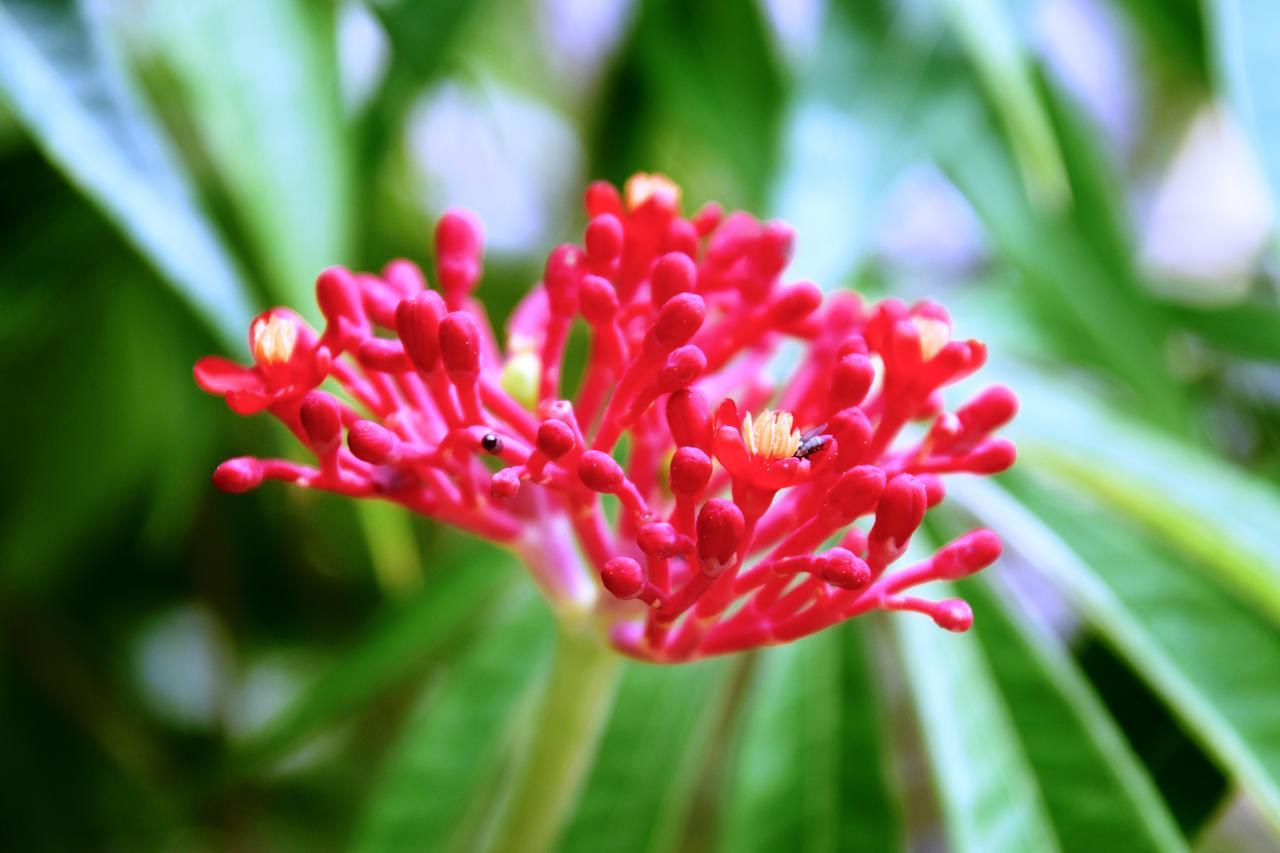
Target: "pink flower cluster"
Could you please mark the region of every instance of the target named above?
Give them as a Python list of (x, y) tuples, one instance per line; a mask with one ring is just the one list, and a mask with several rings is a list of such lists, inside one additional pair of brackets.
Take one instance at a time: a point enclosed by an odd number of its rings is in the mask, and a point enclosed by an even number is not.
[[(996, 560), (1001, 544), (989, 530), (967, 533), (916, 565), (891, 571), (927, 512), (944, 497), (943, 473), (998, 473), (1014, 463), (1015, 447), (991, 433), (1015, 416), (1017, 400), (1006, 387), (991, 386), (954, 411), (945, 411), (940, 389), (975, 372), (986, 359), (982, 343), (954, 338), (948, 314), (934, 302), (866, 304), (853, 292), (824, 296), (814, 283), (782, 281), (794, 238), (790, 227), (708, 205), (688, 218), (681, 214), (679, 187), (661, 175), (637, 174), (624, 189), (599, 181), (587, 189), (584, 245), (560, 245), (550, 254), (543, 278), (512, 313), (501, 349), (481, 303), (472, 297), (483, 267), (480, 227), (467, 213), (447, 212), (435, 228), (435, 291), (410, 261), (393, 261), (377, 276), (332, 267), (319, 275), (316, 293), (326, 326), (318, 333), (287, 308), (267, 311), (250, 326), (251, 368), (210, 356), (195, 365), (196, 382), (242, 415), (269, 410), (315, 455), (315, 464), (247, 457), (228, 460), (213, 475), (219, 488), (238, 493), (270, 479), (354, 496), (386, 499), (516, 549), (554, 605), (599, 614), (620, 652), (656, 662), (686, 661), (796, 639), (874, 609), (920, 611), (949, 631), (967, 630), (973, 615), (962, 599), (933, 601), (908, 594), (921, 583), (970, 575)], [(574, 322), (590, 328), (590, 349), (576, 401), (563, 400), (562, 364)], [(800, 358), (786, 381), (771, 380), (784, 341), (799, 342)], [(909, 441), (898, 437), (912, 421), (924, 422)], [(612, 596), (601, 600), (593, 575)]]

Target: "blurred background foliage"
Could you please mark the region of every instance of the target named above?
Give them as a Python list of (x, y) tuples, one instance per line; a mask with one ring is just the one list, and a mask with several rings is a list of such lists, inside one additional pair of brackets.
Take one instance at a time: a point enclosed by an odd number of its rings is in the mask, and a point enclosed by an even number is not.
[(244, 356), (248, 317), (272, 302), (312, 311), (312, 277), (333, 262), (375, 269), (395, 255), (423, 260), (430, 221), (445, 205), (471, 206), (485, 219), (490, 251), (483, 295), (500, 318), (536, 276), (545, 250), (583, 225), (578, 196), (587, 179), (658, 169), (678, 179), (691, 206), (711, 198), (791, 220), (800, 232), (793, 274), (872, 295), (935, 296), (951, 307), (961, 332), (990, 342), (995, 377), (1019, 389), (1021, 465), (994, 483), (956, 481), (930, 533), (941, 538), (976, 522), (997, 528), (1008, 545), (1000, 567), (961, 585), (978, 613), (974, 631), (959, 638), (912, 617), (869, 618), (782, 649), (673, 669), (629, 665), (596, 759), (560, 843), (563, 850), (1267, 850), (1280, 844), (1280, 312), (1275, 203), (1280, 186), (1280, 7), (1266, 0), (440, 0), (84, 0), (0, 0), (0, 370), (8, 390), (0, 535), (0, 841), (2, 849), (472, 849), (483, 842), (550, 655), (552, 620), (509, 558), (422, 520), (290, 489), (221, 496), (208, 483), (214, 463), (238, 452), (276, 453), (287, 437), (268, 423), (237, 419), (191, 384), (190, 364), (207, 351)]

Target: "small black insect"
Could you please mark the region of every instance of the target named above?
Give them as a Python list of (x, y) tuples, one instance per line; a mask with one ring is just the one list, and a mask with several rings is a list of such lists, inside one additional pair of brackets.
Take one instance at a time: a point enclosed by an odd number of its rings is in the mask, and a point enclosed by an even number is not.
[(503, 443), (501, 437), (494, 433), (486, 433), (481, 440), (481, 445), (482, 449), (491, 454), (495, 455), (501, 452), (503, 448)]
[(823, 424), (808, 430), (801, 435), (798, 447), (794, 454), (796, 458), (804, 459), (821, 451), (831, 440), (831, 436), (823, 434), (827, 424)]

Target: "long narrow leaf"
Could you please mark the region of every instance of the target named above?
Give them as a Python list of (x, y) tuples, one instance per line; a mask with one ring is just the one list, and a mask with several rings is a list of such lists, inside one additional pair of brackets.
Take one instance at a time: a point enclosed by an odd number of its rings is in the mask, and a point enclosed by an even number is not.
[(43, 152), (99, 208), (226, 343), (240, 342), (250, 315), (250, 301), (241, 274), (211, 223), (196, 204), (189, 180), (115, 58), (97, 23), (72, 0), (41, 2), (6, 0), (0, 3), (0, 94)]

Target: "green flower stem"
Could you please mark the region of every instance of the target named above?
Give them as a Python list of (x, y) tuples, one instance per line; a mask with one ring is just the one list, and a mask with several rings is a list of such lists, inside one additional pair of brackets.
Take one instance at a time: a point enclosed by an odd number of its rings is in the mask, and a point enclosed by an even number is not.
[(613, 702), (624, 660), (602, 643), (594, 632), (563, 624), (559, 632), (552, 668), (535, 718), (531, 742), (516, 775), (507, 804), (488, 847), (492, 851), (524, 851), (542, 853), (553, 845), (590, 766)]

